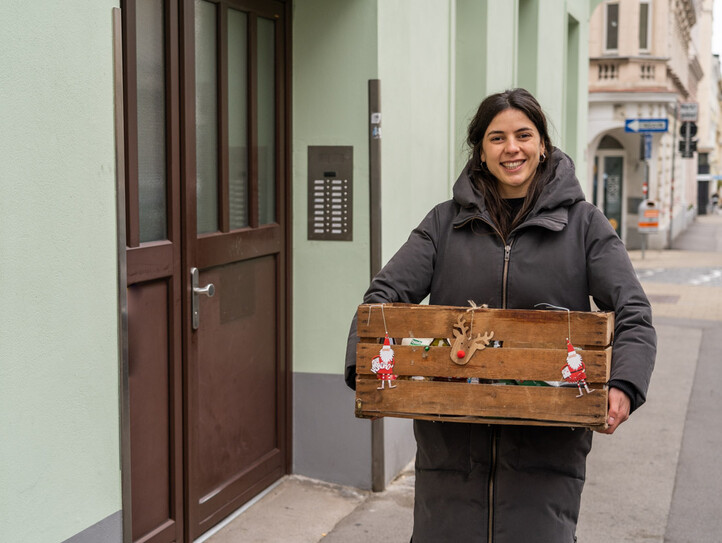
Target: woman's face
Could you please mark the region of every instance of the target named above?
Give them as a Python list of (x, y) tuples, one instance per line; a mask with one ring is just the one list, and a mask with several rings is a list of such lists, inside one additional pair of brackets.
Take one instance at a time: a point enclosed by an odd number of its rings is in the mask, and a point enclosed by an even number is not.
[(512, 109), (506, 109), (496, 115), (486, 130), (482, 143), (481, 159), (493, 176), (497, 179), (499, 192), (503, 198), (519, 198), (525, 196), (539, 164), (541, 155), (545, 150), (539, 133), (532, 121), (520, 110)]

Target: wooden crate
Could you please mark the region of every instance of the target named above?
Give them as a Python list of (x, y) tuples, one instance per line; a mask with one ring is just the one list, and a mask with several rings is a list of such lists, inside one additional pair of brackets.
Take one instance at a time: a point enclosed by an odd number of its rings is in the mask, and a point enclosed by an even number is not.
[[(363, 304), (358, 308), (358, 332), (356, 392), (356, 416), (362, 418), (395, 417), (464, 422), (605, 428), (607, 413), (607, 392), (605, 384), (609, 379), (613, 330), (613, 313), (572, 312), (552, 310), (510, 310), (398, 304), (371, 304)], [(400, 338), (448, 338), (454, 341), (453, 328), (463, 318), (467, 327), (473, 323), (469, 336), (493, 332), (492, 342), (482, 350), (477, 350), (464, 366), (452, 361), (454, 346), (402, 346)], [(578, 397), (578, 386), (530, 386), (519, 384), (500, 384), (499, 381), (563, 381), (561, 371), (566, 363), (568, 338), (570, 326), (572, 343), (585, 362), (588, 387), (594, 392)], [(395, 388), (378, 389), (382, 382), (372, 370), (372, 360), (378, 356), (386, 329), (393, 340)], [(466, 382), (471, 378), (480, 378), (480, 383)], [(494, 347), (493, 341), (501, 341), (501, 347)]]

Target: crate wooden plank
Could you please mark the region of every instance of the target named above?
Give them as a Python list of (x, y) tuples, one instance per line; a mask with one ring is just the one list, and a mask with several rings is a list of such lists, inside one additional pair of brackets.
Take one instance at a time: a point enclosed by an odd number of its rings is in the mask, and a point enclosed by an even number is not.
[(396, 380), (394, 389), (378, 390), (379, 380), (358, 378), (357, 386), (356, 415), (362, 417), (397, 416), (413, 418), (429, 418), (433, 420), (459, 420), (462, 416), (466, 421), (484, 423), (496, 421), (506, 424), (520, 424), (539, 423), (550, 425), (604, 427), (606, 418), (607, 392), (603, 388), (577, 398), (577, 388), (518, 386)]
[(494, 340), (504, 341), (504, 347), (538, 347), (559, 348), (565, 346), (565, 340), (569, 334), (569, 324), (571, 323), (572, 342), (576, 346), (588, 348), (610, 346), (613, 334), (613, 314), (601, 312), (576, 312), (540, 310), (508, 310), (479, 308), (472, 311), (459, 307), (404, 304), (383, 304), (383, 314), (380, 304), (364, 304), (358, 307), (358, 337), (383, 337), (386, 328), (392, 338), (418, 337), (453, 338), (452, 332), (459, 316), (464, 316), (467, 326), (472, 326), (471, 317), (473, 311), (473, 334), (494, 331)]
[[(476, 377), (488, 379), (502, 379), (554, 381), (562, 381), (561, 370), (566, 361), (567, 349), (544, 349), (488, 348), (476, 352), (464, 367), (454, 363), (449, 358), (451, 347), (430, 347), (393, 345), (395, 363), (393, 374), (400, 376), (446, 377), (463, 378)], [(578, 351), (584, 361), (588, 383), (606, 383), (609, 379), (609, 371), (611, 363), (611, 347), (604, 350), (590, 350)], [(357, 373), (376, 377), (371, 371), (371, 360), (379, 354), (381, 346), (377, 343), (360, 343), (357, 347)]]

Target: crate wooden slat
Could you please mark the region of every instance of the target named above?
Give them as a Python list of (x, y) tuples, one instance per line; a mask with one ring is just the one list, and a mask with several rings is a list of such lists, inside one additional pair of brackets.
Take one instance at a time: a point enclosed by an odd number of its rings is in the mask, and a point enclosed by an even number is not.
[[(563, 367), (567, 350), (549, 349), (487, 348), (476, 353), (467, 364), (463, 366), (452, 364), (449, 357), (450, 347), (429, 347), (428, 351), (421, 347), (394, 345), (395, 364), (393, 373), (400, 377), (422, 376), (427, 377), (439, 377), (439, 368), (444, 367), (444, 377), (462, 378), (507, 379), (543, 381), (561, 381), (561, 368)], [(609, 380), (609, 368), (611, 360), (611, 350), (578, 350), (584, 361), (588, 382), (603, 383)], [(371, 375), (371, 360), (379, 354), (380, 347), (379, 343), (362, 343), (357, 347), (357, 373)]]
[[(383, 317), (379, 304), (363, 304), (358, 308), (358, 337), (379, 338), (384, 336), (384, 316), (390, 337), (398, 338), (415, 337), (425, 337), (444, 338), (451, 337), (451, 331), (459, 316), (464, 315), (469, 326), (472, 312), (467, 308), (405, 304), (384, 304)], [(494, 339), (504, 339), (504, 347), (522, 347), (526, 346), (560, 348), (568, 334), (568, 318), (567, 311), (478, 309), (473, 312), (474, 316), (473, 328), (475, 333), (493, 330), (495, 334)], [(571, 312), (572, 339), (575, 347), (585, 348), (596, 347), (604, 348), (610, 345), (613, 333), (613, 316), (609, 313)]]
[[(471, 325), (471, 312), (459, 307), (398, 304), (384, 304), (383, 313), (378, 305), (359, 305), (358, 322), (357, 373), (356, 416), (364, 418), (394, 417), (487, 423), (561, 426), (606, 427), (607, 391), (604, 385), (609, 379), (614, 314), (605, 313), (528, 310), (474, 309), (472, 335), (494, 331), (493, 340), (502, 342), (502, 348), (487, 347), (475, 353), (466, 365), (455, 364), (450, 360), (451, 346), (433, 347), (393, 345), (395, 365), (393, 371), (395, 388), (378, 390), (381, 382), (371, 370), (371, 361), (379, 352), (386, 327), (391, 338), (449, 338), (453, 344), (453, 328), (460, 315)], [(566, 361), (569, 318), (571, 322), (572, 342), (584, 361), (588, 387), (594, 392), (578, 397), (578, 387), (529, 386), (488, 383), (483, 380), (546, 381), (562, 381), (561, 370)], [(476, 377), (483, 383), (457, 382)]]

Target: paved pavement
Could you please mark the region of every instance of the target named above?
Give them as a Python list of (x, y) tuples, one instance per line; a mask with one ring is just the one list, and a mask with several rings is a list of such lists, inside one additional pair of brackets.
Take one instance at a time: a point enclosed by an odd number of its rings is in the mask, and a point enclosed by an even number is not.
[[(611, 436), (596, 434), (588, 463), (578, 531), (579, 543), (639, 542), (682, 543), (718, 543), (722, 541), (722, 426), (718, 418), (722, 406), (722, 216), (702, 216), (676, 240), (672, 250), (629, 253), (652, 303), (658, 338), (658, 358), (646, 404)], [(325, 543), (408, 542), (412, 524), (414, 476), (411, 465), (383, 492), (375, 494), (295, 476), (286, 477), (251, 503), (229, 521), (200, 540), (212, 543)]]

